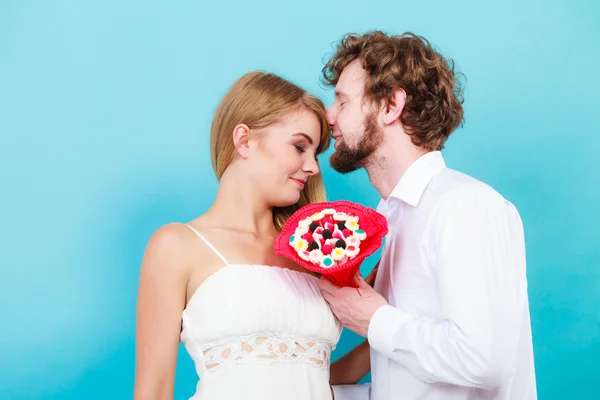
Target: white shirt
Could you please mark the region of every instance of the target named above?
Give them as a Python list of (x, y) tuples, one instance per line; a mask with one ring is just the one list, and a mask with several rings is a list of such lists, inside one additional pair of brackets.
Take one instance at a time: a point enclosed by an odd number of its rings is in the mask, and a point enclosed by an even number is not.
[(490, 187), (471, 177), (447, 168), (440, 152), (432, 152), (423, 156), (410, 166), (387, 199), (380, 202), (377, 210), (387, 217), (389, 228), (374, 288), (390, 302), (375, 313), (369, 326), (368, 337), (371, 348), (372, 384), (333, 386), (336, 400), (382, 400), (386, 399), (429, 400), (528, 400), (537, 398), (527, 288), (524, 236), (521, 219), (515, 207)]

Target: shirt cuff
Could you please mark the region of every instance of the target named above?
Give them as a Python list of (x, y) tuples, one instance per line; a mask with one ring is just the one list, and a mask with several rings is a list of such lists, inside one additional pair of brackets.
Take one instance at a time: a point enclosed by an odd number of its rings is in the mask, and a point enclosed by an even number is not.
[(389, 305), (386, 305), (379, 308), (374, 314), (369, 324), (367, 337), (370, 345), (374, 350), (391, 358), (394, 352), (398, 347), (395, 338), (398, 330), (404, 323), (413, 317), (406, 312)]
[(331, 386), (334, 394), (334, 400), (369, 400), (370, 394), (371, 384), (362, 384), (358, 385), (335, 385)]

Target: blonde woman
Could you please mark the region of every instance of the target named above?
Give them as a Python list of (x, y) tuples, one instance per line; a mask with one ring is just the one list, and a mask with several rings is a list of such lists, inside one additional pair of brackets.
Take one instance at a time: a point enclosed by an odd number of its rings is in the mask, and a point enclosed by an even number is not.
[(178, 342), (182, 342), (194, 361), (200, 379), (193, 399), (244, 399), (248, 400), (281, 399), (331, 399), (329, 380), (330, 353), (339, 339), (342, 328), (320, 293), (317, 278), (295, 263), (273, 254), (273, 241), (288, 217), (300, 206), (326, 199), (317, 157), (329, 144), (330, 130), (322, 102), (299, 87), (273, 74), (254, 72), (243, 76), (232, 86), (217, 109), (211, 129), (211, 156), (219, 187), (214, 203), (206, 213), (186, 224), (174, 223), (159, 228), (150, 238), (142, 263), (138, 297), (135, 399), (172, 399)]

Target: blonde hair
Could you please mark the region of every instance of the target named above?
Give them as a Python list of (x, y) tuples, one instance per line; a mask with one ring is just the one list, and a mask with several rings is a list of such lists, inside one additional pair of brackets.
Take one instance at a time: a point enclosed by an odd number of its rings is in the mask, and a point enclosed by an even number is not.
[[(236, 125), (243, 123), (251, 129), (261, 129), (278, 122), (286, 115), (299, 109), (303, 109), (313, 112), (319, 120), (321, 128), (320, 141), (317, 151), (318, 155), (329, 147), (330, 139), (330, 128), (322, 101), (298, 86), (274, 74), (255, 71), (245, 74), (234, 83), (222, 100), (215, 113), (211, 128), (210, 151), (214, 171), (218, 181), (232, 160), (235, 152), (235, 146), (233, 140), (233, 131)], [(277, 229), (281, 230), (288, 218), (301, 207), (312, 203), (326, 201), (326, 195), (321, 173), (310, 177), (300, 195), (300, 199), (296, 204), (285, 207), (273, 207), (273, 221)]]

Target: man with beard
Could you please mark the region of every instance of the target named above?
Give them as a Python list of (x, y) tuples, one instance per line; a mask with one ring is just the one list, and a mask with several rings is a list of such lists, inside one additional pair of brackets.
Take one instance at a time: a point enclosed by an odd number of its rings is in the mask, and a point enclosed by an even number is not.
[[(323, 69), (325, 81), (335, 88), (335, 101), (327, 111), (336, 149), (330, 160), (332, 167), (343, 174), (363, 167), (382, 199), (377, 209), (387, 218), (389, 229), (373, 288), (358, 275), (359, 290), (336, 287), (324, 278), (320, 282), (321, 291), (342, 324), (368, 340), (334, 364), (331, 369), (331, 381), (335, 399), (404, 399), (413, 400), (536, 399), (536, 390), (527, 287), (524, 237), (522, 223), (515, 207), (489, 186), (471, 177), (446, 167), (441, 151), (448, 137), (463, 122), (462, 91), (452, 62), (434, 50), (426, 39), (407, 32), (400, 36), (389, 36), (381, 32), (371, 32), (364, 35), (347, 35), (339, 44), (336, 52)], [(371, 368), (373, 384), (355, 385)]]

